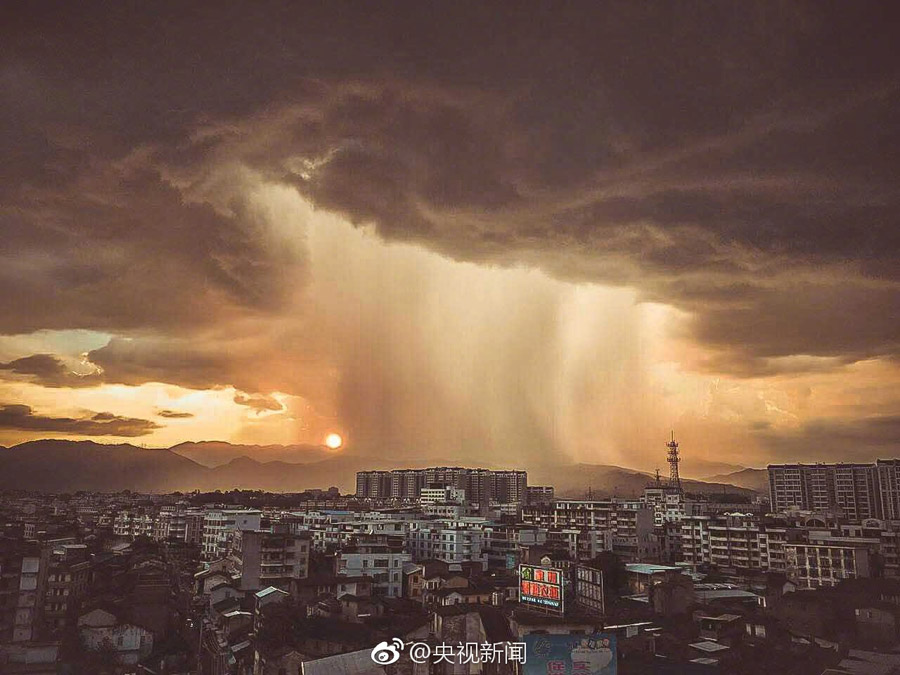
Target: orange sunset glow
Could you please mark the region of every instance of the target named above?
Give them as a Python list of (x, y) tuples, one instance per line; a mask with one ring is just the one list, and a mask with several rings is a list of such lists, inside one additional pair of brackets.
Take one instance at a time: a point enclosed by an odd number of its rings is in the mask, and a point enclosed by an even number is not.
[(900, 389), (896, 156), (900, 89), (892, 41), (880, 39), (879, 22), (835, 7), (834, 24), (870, 37), (852, 49), (835, 49), (820, 8), (805, 5), (666, 15), (628, 4), (516, 13), (455, 6), (453, 22), (441, 20), (419, 6), (395, 13), (349, 9), (338, 25), (327, 7), (304, 9), (302, 20), (281, 22), (260, 3), (239, 20), (210, 6), (173, 21), (142, 12), (118, 26), (81, 7), (9, 18), (1, 45), (6, 177), (0, 190), (0, 446), (51, 438), (162, 447), (205, 441), (245, 445), (260, 457), (277, 459), (289, 445), (310, 458), (325, 449), (397, 465), (410, 458), (542, 465), (552, 461), (619, 465), (650, 471), (660, 463), (660, 442), (675, 428), (685, 453), (684, 472), (697, 477), (782, 460), (871, 460), (897, 444)]

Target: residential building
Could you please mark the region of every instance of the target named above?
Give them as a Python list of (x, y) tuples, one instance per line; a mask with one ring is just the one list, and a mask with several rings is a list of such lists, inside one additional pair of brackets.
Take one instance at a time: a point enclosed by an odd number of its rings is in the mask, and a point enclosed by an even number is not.
[[(814, 511), (825, 511), (838, 508), (849, 519), (881, 518), (883, 501), (890, 503), (892, 497), (882, 498), (877, 464), (796, 464), (768, 465), (771, 509), (775, 512), (784, 512), (792, 509)], [(888, 479), (891, 475), (892, 465), (884, 462), (882, 472)]]
[(435, 559), (450, 563), (477, 562), (486, 566), (486, 557), (484, 553), (484, 532), (482, 527), (443, 523), (433, 525), (426, 522), (413, 524), (407, 532), (406, 549), (412, 556), (412, 560), (417, 561)]
[(786, 543), (785, 548), (787, 577), (801, 588), (835, 587), (841, 580), (866, 577), (870, 576), (870, 551), (864, 546), (852, 544), (824, 543)]
[(555, 496), (555, 491), (553, 486), (526, 486), (526, 503), (531, 505), (548, 504), (554, 500)]
[(80, 637), (86, 649), (96, 652), (109, 646), (114, 652), (117, 660), (120, 664), (133, 666), (152, 652), (154, 639), (152, 632), (140, 626), (121, 621), (112, 613), (103, 609), (95, 609), (78, 618), (78, 628)]
[(287, 591), (294, 580), (302, 579), (308, 576), (311, 542), (308, 536), (283, 532), (277, 532), (258, 530), (237, 530), (234, 534), (230, 563), (240, 591), (254, 591), (271, 586)]
[(401, 469), (390, 471), (362, 471), (357, 473), (356, 497), (360, 499), (385, 500), (389, 499), (411, 501), (421, 496), (422, 490), (436, 488), (454, 488), (465, 491), (467, 502), (485, 507), (495, 503), (525, 503), (527, 496), (527, 473), (520, 470), (496, 470), (456, 467), (432, 467), (423, 469)]
[(900, 520), (900, 459), (891, 459), (889, 460), (877, 460), (876, 469), (879, 488), (880, 505), (882, 517), (888, 520)]
[(216, 509), (205, 512), (202, 541), (202, 554), (205, 560), (215, 560), (228, 556), (232, 539), (236, 530), (256, 530), (260, 529), (262, 513), (258, 510), (236, 509)]
[(44, 599), (48, 577), (50, 549), (37, 542), (0, 538), (0, 643), (33, 641), (39, 638), (43, 627)]
[(341, 576), (355, 577), (364, 576), (372, 578), (372, 593), (388, 597), (401, 597), (403, 588), (403, 568), (406, 563), (412, 562), (412, 555), (393, 551), (383, 545), (369, 545), (350, 548), (337, 554), (336, 559), (336, 573)]

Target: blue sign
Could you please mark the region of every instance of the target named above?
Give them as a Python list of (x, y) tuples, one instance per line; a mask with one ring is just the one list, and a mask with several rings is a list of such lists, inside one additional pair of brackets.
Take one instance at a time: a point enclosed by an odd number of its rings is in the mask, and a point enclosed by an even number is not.
[(523, 637), (526, 647), (526, 661), (523, 667), (523, 675), (617, 675), (616, 638), (614, 634), (601, 633), (589, 635), (570, 635), (530, 634)]

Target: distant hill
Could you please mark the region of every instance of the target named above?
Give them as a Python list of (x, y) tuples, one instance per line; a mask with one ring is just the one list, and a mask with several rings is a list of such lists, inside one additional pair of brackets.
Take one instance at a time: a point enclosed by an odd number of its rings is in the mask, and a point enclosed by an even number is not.
[[(746, 468), (742, 465), (696, 458), (689, 455), (681, 458), (680, 471), (682, 478), (687, 477), (698, 480), (705, 480), (709, 476), (734, 473)], [(668, 474), (668, 467), (663, 461), (660, 470), (664, 477)]]
[[(280, 461), (258, 461), (255, 457), (239, 456), (212, 467), (206, 466), (174, 450), (185, 450), (185, 443), (170, 449), (144, 449), (129, 444), (107, 445), (86, 441), (40, 440), (25, 443), (0, 451), (0, 489), (25, 489), (54, 492), (131, 490), (145, 492), (162, 492), (200, 490), (257, 489), (278, 492), (296, 492), (311, 488), (337, 487), (347, 494), (355, 491), (356, 471), (397, 468), (398, 461), (342, 453), (326, 455), (325, 459), (303, 463)], [(553, 485), (560, 496), (582, 497), (590, 489), (595, 496), (636, 497), (653, 478), (650, 474), (615, 466), (584, 464), (555, 464), (529, 468), (529, 484)], [(749, 489), (716, 482), (683, 480), (684, 489), (693, 492), (736, 492), (749, 494)], [(416, 468), (447, 463), (435, 459), (401, 462), (404, 467)], [(200, 448), (210, 452), (231, 452), (234, 447), (268, 447), (264, 446), (231, 446), (231, 448)]]
[(251, 445), (233, 444), (222, 441), (202, 441), (200, 442), (186, 442), (173, 446), (169, 450), (205, 466), (214, 467), (226, 464), (239, 457), (248, 457), (259, 462), (269, 462), (276, 461), (294, 463), (307, 463), (320, 461), (336, 454), (324, 446), (306, 444), (284, 445)]
[(0, 451), (0, 489), (26, 489), (50, 492), (97, 491), (116, 491), (125, 489), (153, 492), (182, 490), (201, 481), (205, 468), (186, 458), (164, 449), (143, 449), (129, 444), (105, 445), (89, 441), (40, 440), (23, 443)]
[[(588, 489), (596, 497), (614, 496), (630, 498), (640, 496), (646, 486), (656, 479), (650, 474), (616, 466), (585, 464), (571, 464), (529, 469), (529, 484), (540, 485), (553, 485), (558, 496), (576, 498), (584, 497)], [(725, 481), (719, 482), (698, 481), (689, 479), (682, 479), (682, 485), (685, 491), (697, 493), (717, 493), (726, 492), (749, 495), (751, 490), (740, 486), (736, 486)]]
[(704, 479), (707, 481), (715, 481), (733, 484), (758, 492), (767, 493), (769, 488), (767, 469), (746, 468), (736, 472), (714, 476)]

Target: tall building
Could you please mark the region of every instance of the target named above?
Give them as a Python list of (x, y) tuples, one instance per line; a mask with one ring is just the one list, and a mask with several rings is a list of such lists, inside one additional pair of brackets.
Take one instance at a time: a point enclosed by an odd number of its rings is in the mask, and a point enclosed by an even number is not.
[(835, 503), (849, 519), (858, 521), (870, 518), (880, 518), (882, 514), (881, 501), (878, 485), (878, 472), (876, 466), (869, 464), (836, 464), (834, 468), (834, 479)]
[(399, 499), (409, 501), (415, 500), (425, 486), (425, 476), (423, 471), (412, 469), (398, 470), (390, 472), (391, 480), (391, 492), (390, 496), (395, 499)]
[[(882, 517), (883, 511), (882, 504), (883, 500), (877, 464), (841, 464), (795, 464), (769, 465), (768, 469), (771, 506), (773, 511), (782, 512), (791, 509), (822, 511), (840, 509), (848, 518), (856, 520)], [(886, 462), (883, 471), (887, 477), (892, 469)]]
[(386, 499), (392, 497), (392, 479), (391, 472), (387, 471), (364, 471), (357, 473), (357, 483), (356, 496), (361, 499), (365, 498), (370, 499)]
[(506, 470), (504, 471), (494, 471), (491, 475), (491, 494), (493, 501), (501, 503), (513, 503), (517, 502), (521, 503), (527, 501), (527, 475), (525, 471), (519, 470)]
[(432, 467), (423, 469), (401, 469), (390, 471), (362, 471), (357, 473), (356, 497), (362, 499), (394, 499), (413, 501), (420, 497), (423, 489), (451, 488), (465, 491), (467, 502), (485, 507), (494, 504), (525, 503), (527, 496), (527, 472), (519, 470), (503, 470), (497, 471), (485, 469), (456, 467)]
[(876, 461), (876, 470), (880, 496), (880, 504), (883, 518), (890, 520), (900, 520), (900, 460), (896, 459)]

